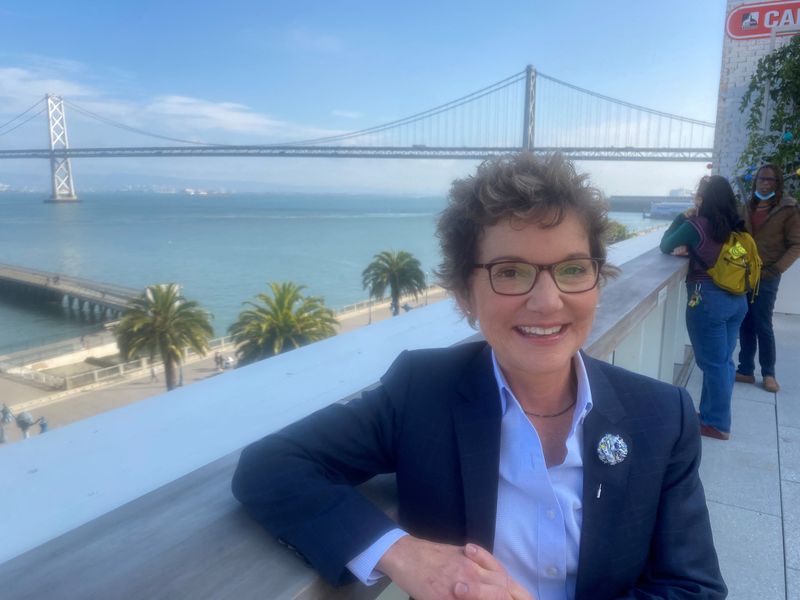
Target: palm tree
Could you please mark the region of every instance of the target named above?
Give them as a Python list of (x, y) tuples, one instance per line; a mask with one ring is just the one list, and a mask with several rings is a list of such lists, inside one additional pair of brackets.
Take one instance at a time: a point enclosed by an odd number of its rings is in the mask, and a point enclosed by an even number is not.
[(335, 335), (337, 322), (331, 309), (326, 307), (321, 297), (305, 296), (301, 293), (306, 287), (290, 282), (278, 283), (270, 282), (269, 287), (272, 294), (262, 293), (257, 295), (258, 303), (249, 301), (244, 303), (250, 307), (241, 312), (237, 320), (229, 329), (237, 346), (237, 354), (240, 364), (247, 364)]
[(375, 255), (373, 260), (362, 273), (362, 280), (363, 288), (369, 290), (370, 298), (382, 299), (388, 287), (391, 298), (391, 309), (394, 317), (399, 313), (399, 299), (401, 295), (413, 294), (415, 298), (426, 288), (425, 275), (421, 268), (420, 262), (410, 253), (405, 251), (393, 252), (388, 250)]
[(209, 313), (202, 309), (197, 302), (186, 300), (181, 294), (179, 285), (174, 283), (149, 286), (141, 296), (130, 303), (116, 328), (115, 333), (121, 356), (126, 360), (147, 353), (152, 360), (158, 354), (164, 363), (166, 384), (168, 391), (174, 389), (178, 382), (178, 368), (189, 347), (204, 356), (208, 348), (208, 342), (213, 334)]

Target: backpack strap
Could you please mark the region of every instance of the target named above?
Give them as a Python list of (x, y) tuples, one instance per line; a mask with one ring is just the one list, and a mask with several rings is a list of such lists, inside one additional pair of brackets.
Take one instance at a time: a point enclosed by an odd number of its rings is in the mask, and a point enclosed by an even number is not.
[[(708, 264), (704, 261), (696, 251), (693, 246), (687, 245), (688, 250), (690, 257), (690, 262), (692, 260), (696, 261), (706, 272), (710, 268)], [(690, 268), (691, 270), (691, 263)]]

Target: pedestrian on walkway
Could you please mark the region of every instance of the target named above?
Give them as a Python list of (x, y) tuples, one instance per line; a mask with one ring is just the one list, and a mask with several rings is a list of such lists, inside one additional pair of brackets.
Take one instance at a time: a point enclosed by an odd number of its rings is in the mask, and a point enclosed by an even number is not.
[(724, 440), (729, 439), (731, 427), (731, 403), (735, 371), (733, 357), (740, 325), (747, 310), (747, 296), (730, 293), (716, 285), (700, 261), (712, 266), (716, 262), (723, 244), (734, 230), (744, 230), (744, 224), (738, 214), (734, 193), (728, 181), (720, 176), (704, 177), (698, 187), (694, 207), (677, 216), (663, 236), (660, 247), (663, 252), (684, 256), (692, 256), (686, 280), (688, 302), (686, 310), (686, 324), (697, 363), (703, 373), (703, 380), (700, 404), (701, 435)]
[(750, 305), (739, 332), (740, 349), (736, 374), (736, 382), (755, 383), (755, 357), (757, 349), (764, 390), (774, 393), (780, 390), (775, 371), (776, 349), (772, 320), (773, 312), (782, 273), (786, 271), (800, 255), (800, 207), (795, 199), (785, 194), (782, 170), (773, 164), (766, 164), (757, 171), (751, 196), (742, 212), (747, 229), (754, 238), (763, 263), (758, 294)]
[(150, 382), (157, 382), (158, 380), (155, 367), (151, 364), (150, 371)]

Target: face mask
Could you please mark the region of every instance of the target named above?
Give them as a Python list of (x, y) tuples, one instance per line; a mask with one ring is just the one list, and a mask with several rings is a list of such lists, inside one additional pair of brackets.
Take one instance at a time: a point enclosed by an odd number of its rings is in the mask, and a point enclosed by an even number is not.
[(775, 192), (774, 191), (767, 194), (760, 193), (759, 191), (755, 191), (754, 193), (757, 198), (761, 201), (767, 201), (769, 200), (775, 196)]

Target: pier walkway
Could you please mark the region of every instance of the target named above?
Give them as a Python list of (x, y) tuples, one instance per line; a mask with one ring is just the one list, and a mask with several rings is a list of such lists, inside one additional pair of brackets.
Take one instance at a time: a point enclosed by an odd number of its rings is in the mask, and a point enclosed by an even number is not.
[(116, 316), (126, 309), (130, 301), (141, 295), (141, 290), (117, 285), (94, 281), (53, 272), (49, 272), (23, 267), (4, 264), (0, 264), (0, 286), (14, 289), (20, 293), (47, 298), (62, 302), (66, 301), (68, 306), (81, 310), (96, 311), (94, 310), (106, 311)]

